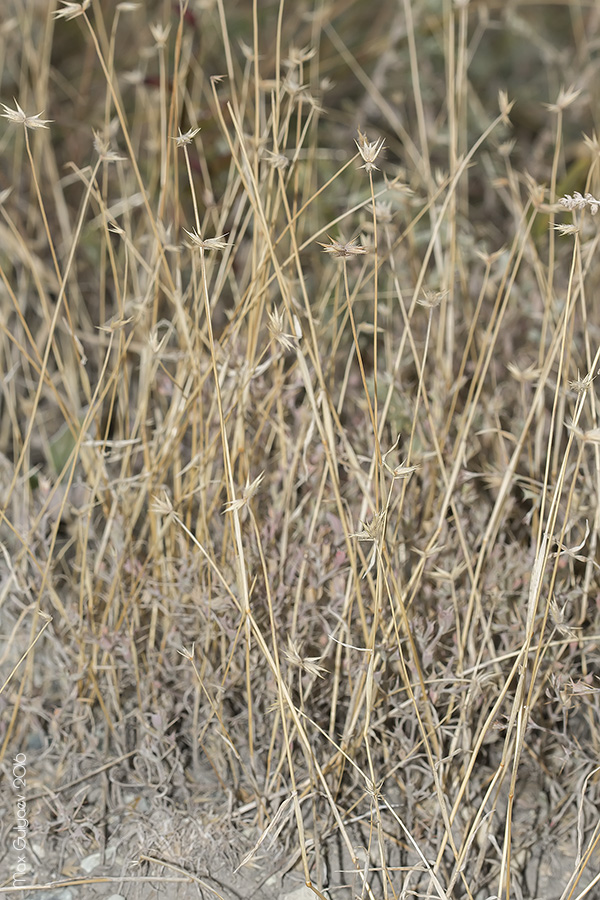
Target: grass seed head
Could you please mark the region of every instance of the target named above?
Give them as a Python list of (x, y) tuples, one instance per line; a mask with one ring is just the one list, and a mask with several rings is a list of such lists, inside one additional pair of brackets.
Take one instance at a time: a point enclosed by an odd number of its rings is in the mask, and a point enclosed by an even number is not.
[(366, 136), (358, 129), (359, 138), (355, 142), (364, 163), (360, 168), (364, 169), (369, 173), (379, 169), (374, 163), (384, 146), (384, 138), (379, 138), (374, 142), (369, 142)]
[(83, 15), (90, 5), (91, 0), (84, 0), (80, 3), (74, 2), (70, 2), (70, 0), (61, 0), (63, 8), (59, 10), (54, 11), (53, 15), (55, 19), (64, 19), (65, 21), (69, 21), (82, 15)]
[(339, 259), (345, 259), (354, 256), (363, 255), (368, 252), (366, 248), (357, 244), (358, 238), (347, 242), (335, 240), (331, 238), (329, 244), (318, 242), (324, 249), (324, 252), (330, 254)]
[(196, 135), (200, 132), (201, 128), (191, 128), (183, 134), (179, 129), (178, 136), (173, 138), (178, 148), (182, 147), (191, 143)]
[(42, 114), (41, 112), (34, 115), (27, 115), (15, 99), (15, 110), (4, 104), (1, 104), (4, 111), (1, 115), (12, 123), (21, 125), (27, 129), (33, 130), (47, 128), (53, 120), (44, 120), (40, 118)]
[(212, 238), (203, 239), (199, 233), (194, 229), (191, 230), (183, 229), (190, 239), (191, 243), (187, 245), (189, 249), (214, 250), (223, 250), (231, 245), (223, 239), (228, 235), (225, 234)]

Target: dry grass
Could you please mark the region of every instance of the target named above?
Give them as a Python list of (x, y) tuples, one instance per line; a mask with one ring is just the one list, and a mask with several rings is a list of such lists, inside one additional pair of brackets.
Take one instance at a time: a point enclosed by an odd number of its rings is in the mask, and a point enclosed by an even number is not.
[[(14, 3), (0, 30), (2, 91), (0, 245), (0, 496), (1, 747), (4, 782), (3, 891), (52, 880), (93, 897), (108, 872), (110, 892), (172, 891), (186, 878), (205, 896), (283, 896), (304, 883), (319, 898), (598, 898), (600, 622), (598, 563), (600, 452), (595, 377), (600, 368), (600, 331), (596, 319), (598, 231), (594, 202), (559, 205), (561, 195), (598, 191), (596, 5), (436, 3), (261, 3), (93, 3), (83, 10), (76, 4)], [(14, 833), (26, 843), (21, 864)]]

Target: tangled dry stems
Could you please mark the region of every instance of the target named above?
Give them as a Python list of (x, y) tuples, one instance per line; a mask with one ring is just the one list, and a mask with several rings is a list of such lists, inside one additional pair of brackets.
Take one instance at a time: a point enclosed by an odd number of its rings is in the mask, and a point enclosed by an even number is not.
[[(291, 12), (260, 26), (250, 47), (236, 48), (246, 14), (214, 4), (149, 9), (121, 3), (104, 22), (95, 4), (62, 3), (53, 32), (34, 25), (37, 62), (26, 61), (18, 11), (4, 38), (15, 62), (41, 87), (2, 107), (9, 122), (3, 137), (1, 489), (2, 531), (2, 756), (7, 773), (15, 753), (28, 754), (30, 839), (39, 856), (55, 851), (65, 878), (100, 848), (128, 874), (135, 859), (158, 879), (162, 864), (217, 885), (215, 866), (299, 875), (320, 896), (479, 898), (526, 895), (548, 882), (548, 855), (562, 849), (565, 872), (557, 896), (574, 897), (598, 842), (598, 426), (594, 385), (600, 346), (593, 313), (597, 150), (591, 138), (588, 182), (559, 203), (563, 127), (579, 91), (561, 92), (544, 125), (556, 151), (533, 176), (514, 166), (509, 95), (501, 93), (499, 112), (484, 102), (474, 127), (467, 102), (478, 88), (466, 75), (467, 34), (474, 24), (467, 4), (455, 4), (456, 32), (446, 110), (433, 126), (441, 82), (417, 62), (442, 20), (418, 20), (408, 1), (368, 25), (351, 3), (337, 21)], [(393, 42), (413, 80), (400, 119), (381, 90), (394, 81)], [(69, 21), (74, 50), (55, 82), (47, 79)], [(365, 29), (382, 52), (359, 61), (354, 35)], [(327, 75), (342, 73), (356, 106), (350, 113)], [(92, 53), (95, 65), (74, 78), (74, 66)]]

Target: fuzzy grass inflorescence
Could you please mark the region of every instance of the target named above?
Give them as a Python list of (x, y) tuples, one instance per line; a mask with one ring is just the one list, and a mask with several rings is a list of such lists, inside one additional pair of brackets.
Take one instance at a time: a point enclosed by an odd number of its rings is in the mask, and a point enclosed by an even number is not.
[[(0, 196), (0, 633), (0, 756), (5, 773), (26, 756), (29, 847), (22, 883), (118, 881), (123, 892), (187, 881), (215, 896), (285, 896), (301, 885), (316, 898), (593, 898), (598, 858), (600, 433), (595, 380), (600, 368), (596, 296), (598, 160), (592, 84), (597, 13), (566, 1), (542, 32), (543, 13), (517, 1), (505, 12), (467, 2), (286, 5), (243, 2), (13, 4), (2, 28)], [(14, 886), (16, 859), (7, 854), (5, 888)], [(1, 804), (10, 822), (13, 794), (9, 781)], [(525, 42), (549, 81), (519, 52)]]

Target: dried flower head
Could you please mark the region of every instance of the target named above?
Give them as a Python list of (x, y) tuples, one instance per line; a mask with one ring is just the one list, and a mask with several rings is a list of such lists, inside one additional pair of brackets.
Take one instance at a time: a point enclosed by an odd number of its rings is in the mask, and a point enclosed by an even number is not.
[(285, 67), (297, 67), (307, 62), (315, 56), (316, 52), (316, 47), (312, 47), (309, 45), (304, 46), (306, 47), (300, 48), (293, 46), (289, 48), (288, 57), (284, 62)]
[(498, 94), (498, 100), (500, 112), (503, 120), (506, 124), (510, 124), (509, 115), (514, 104), (514, 101), (509, 101), (507, 93), (503, 90), (500, 90)]
[(377, 221), (382, 224), (390, 224), (392, 221), (392, 204), (390, 201), (376, 200), (374, 206), (371, 203), (371, 211), (374, 212)]
[(580, 441), (597, 445), (600, 444), (600, 428), (598, 427), (589, 429), (585, 431), (571, 422), (567, 422), (566, 425), (567, 429)]
[(298, 340), (301, 335), (301, 330), (299, 322), (295, 316), (294, 327), (297, 334), (293, 335), (285, 332), (284, 328), (285, 324), (283, 315), (277, 309), (273, 309), (268, 315), (268, 330), (273, 340), (280, 344), (285, 351), (290, 351), (296, 349), (298, 345)]
[(537, 382), (541, 375), (541, 369), (532, 364), (522, 369), (513, 362), (507, 362), (507, 368), (515, 380), (523, 384)]
[(588, 391), (592, 384), (594, 377), (591, 373), (589, 373), (583, 377), (581, 377), (578, 369), (577, 379), (570, 381), (568, 385), (570, 390), (572, 390), (579, 394), (585, 393)]
[(426, 308), (433, 309), (439, 306), (442, 299), (448, 295), (449, 291), (435, 291), (424, 289), (421, 297), (416, 301), (420, 305)]
[(568, 88), (561, 88), (556, 102), (552, 104), (544, 104), (549, 111), (556, 113), (561, 112), (573, 103), (580, 94), (582, 89), (577, 89), (572, 85)]
[(283, 171), (289, 166), (290, 160), (284, 154), (278, 153), (266, 149), (262, 151), (262, 158), (266, 160), (273, 168)]
[(149, 26), (152, 35), (158, 48), (165, 48), (170, 32), (170, 25), (163, 26), (162, 24), (158, 23)]
[(247, 504), (257, 492), (260, 485), (264, 477), (264, 472), (262, 472), (251, 482), (249, 481), (249, 477), (247, 477), (245, 486), (242, 491), (242, 498), (237, 498), (225, 504), (223, 511), (225, 513), (240, 509), (247, 505)]
[(563, 197), (559, 200), (559, 204), (564, 208), (571, 211), (578, 210), (582, 210), (589, 208), (592, 215), (596, 215), (600, 207), (600, 200), (596, 199), (592, 194), (588, 192), (584, 195), (576, 190), (572, 196), (568, 194)]
[(98, 330), (108, 334), (112, 334), (120, 330), (133, 321), (133, 315), (126, 318), (120, 315), (117, 315), (101, 325), (96, 326)]
[[(247, 43), (241, 39), (239, 39), (238, 44), (242, 53), (244, 57), (248, 62), (252, 62), (254, 58), (254, 52), (252, 47)], [(259, 60), (265, 57), (259, 56)]]
[(69, 21), (85, 13), (91, 2), (91, 0), (84, 0), (80, 3), (74, 2), (70, 2), (70, 0), (61, 0), (63, 8), (54, 12), (53, 15), (55, 19), (63, 19)]
[(395, 467), (391, 467), (387, 461), (388, 456), (397, 450), (400, 443), (401, 436), (399, 434), (394, 444), (382, 455), (382, 464), (393, 477), (398, 479), (410, 477), (419, 467), (419, 464), (407, 465), (406, 461)]
[(358, 129), (359, 138), (355, 142), (364, 163), (361, 167), (369, 173), (379, 168), (375, 164), (376, 159), (384, 145), (384, 139), (380, 138), (373, 142), (369, 142), (366, 136)]
[(584, 143), (592, 153), (596, 155), (600, 155), (600, 142), (597, 135), (595, 131), (593, 131), (591, 137), (583, 133), (583, 139)]
[(308, 84), (301, 84), (296, 76), (290, 71), (286, 76), (282, 84), (283, 89), (293, 98), (297, 100), (307, 98), (308, 94)]
[(191, 128), (183, 134), (179, 129), (178, 137), (171, 138), (176, 142), (176, 146), (180, 148), (191, 143), (195, 137), (200, 131), (200, 128)]
[(162, 497), (154, 496), (151, 502), (150, 507), (151, 511), (156, 513), (161, 516), (168, 517), (174, 515), (174, 509), (168, 494), (166, 490), (162, 492)]
[(180, 655), (189, 661), (193, 661), (195, 653), (195, 643), (192, 643), (191, 647), (189, 650), (183, 646), (179, 649), (177, 651)]
[(191, 243), (187, 245), (190, 249), (198, 248), (204, 250), (222, 250), (231, 245), (224, 240), (226, 234), (213, 238), (203, 239), (199, 233), (195, 229), (191, 231), (184, 229), (185, 233), (189, 236)]
[(307, 657), (303, 656), (303, 650), (304, 646), (302, 642), (296, 644), (288, 634), (288, 647), (284, 648), (283, 652), (289, 663), (302, 671), (314, 677), (323, 677), (323, 673), (327, 670), (323, 667), (317, 664), (321, 657)]
[(383, 537), (385, 529), (387, 513), (386, 509), (374, 515), (370, 522), (362, 522), (362, 528), (359, 532), (351, 534), (350, 537), (354, 537), (361, 541), (372, 541), (376, 543), (380, 543)]
[[(516, 145), (516, 140), (514, 139), (502, 142), (498, 146), (498, 151), (500, 156), (506, 159), (508, 159), (512, 153)], [(493, 183), (500, 183), (500, 180), (498, 180)]]
[(93, 131), (94, 139), (94, 148), (102, 161), (109, 162), (124, 161), (128, 157), (120, 156), (116, 151), (110, 150), (110, 142), (97, 132)]
[(407, 465), (405, 461), (392, 469), (390, 468), (389, 470), (395, 479), (409, 478), (419, 467), (419, 464)]
[(563, 236), (574, 235), (580, 232), (576, 225), (564, 223), (555, 223), (553, 226), (554, 230), (555, 230)]
[(362, 255), (368, 252), (365, 247), (356, 244), (357, 238), (347, 242), (335, 240), (328, 236), (331, 243), (325, 244), (318, 241), (319, 245), (323, 247), (325, 252), (335, 256), (335, 257), (344, 259), (349, 257)]
[(43, 128), (47, 128), (49, 123), (53, 120), (44, 120), (40, 118), (43, 113), (28, 116), (23, 110), (15, 99), (14, 101), (16, 109), (12, 109), (5, 104), (1, 104), (4, 111), (1, 115), (13, 123), (23, 125), (25, 128), (33, 130)]

